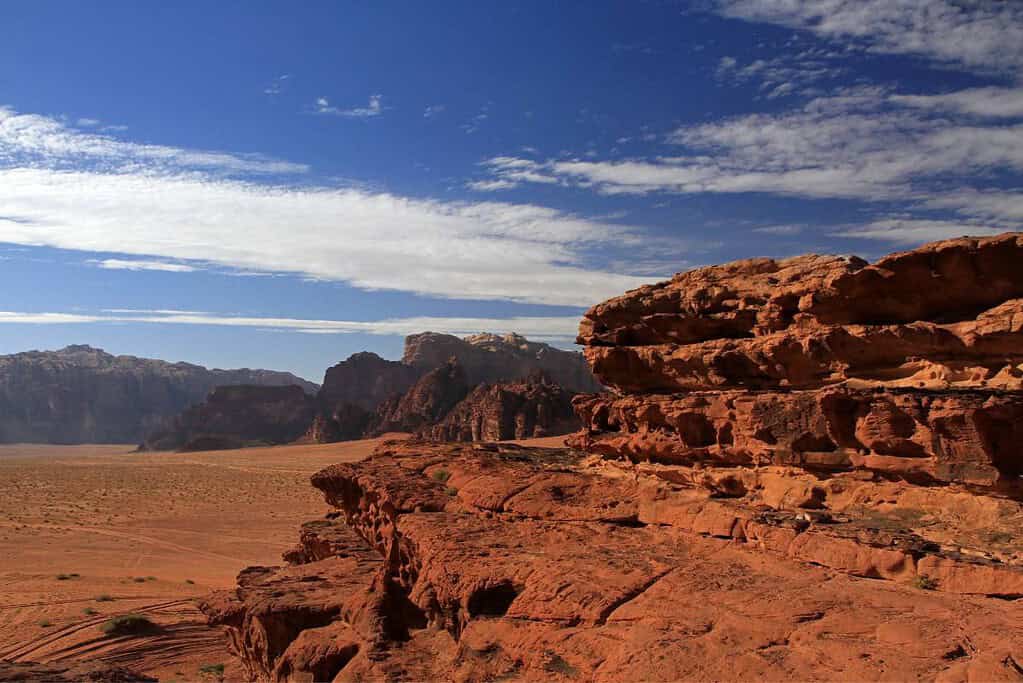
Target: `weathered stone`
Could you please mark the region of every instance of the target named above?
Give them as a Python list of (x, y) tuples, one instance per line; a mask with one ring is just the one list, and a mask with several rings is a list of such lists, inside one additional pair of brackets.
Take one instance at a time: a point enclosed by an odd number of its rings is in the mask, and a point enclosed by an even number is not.
[(523, 381), (503, 384), (481, 384), (447, 414), (445, 418), (436, 424), (419, 432), (419, 436), (439, 441), (496, 441), (534, 438), (566, 434), (577, 430), (580, 424), (571, 403), (572, 394), (542, 375), (533, 375)]

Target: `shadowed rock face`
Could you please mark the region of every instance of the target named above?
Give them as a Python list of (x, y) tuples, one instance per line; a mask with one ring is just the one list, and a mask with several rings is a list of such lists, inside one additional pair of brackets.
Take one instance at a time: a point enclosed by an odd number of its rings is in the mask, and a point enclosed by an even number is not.
[(216, 450), (256, 445), (288, 444), (304, 435), (315, 414), (316, 400), (296, 386), (268, 387), (241, 385), (219, 387), (210, 392), (205, 401), (188, 409), (173, 419), (163, 428), (147, 436), (141, 447), (146, 450)]
[(461, 338), (450, 335), (425, 332), (406, 337), (403, 362), (422, 369), (431, 369), (439, 366), (452, 357), (463, 367), (469, 387), (484, 382), (493, 384), (520, 380), (537, 371), (541, 371), (564, 388), (574, 392), (599, 391), (601, 387), (594, 378), (580, 353), (556, 349), (544, 343), (532, 342), (516, 334), (503, 335), (482, 334)]
[(420, 437), (438, 441), (497, 441), (535, 438), (572, 433), (581, 426), (571, 403), (573, 394), (547, 379), (543, 374), (535, 374), (523, 381), (498, 385), (480, 384), (440, 422), (419, 432)]
[(410, 366), (402, 362), (386, 360), (371, 352), (362, 352), (354, 354), (344, 361), (333, 366), (326, 371), (318, 397), (322, 404), (329, 413), (344, 404), (354, 405), (370, 413), (383, 401), (408, 390), (422, 374), (422, 370)]
[(294, 385), (310, 392), (317, 391), (317, 386), (291, 374), (261, 370), (211, 370), (195, 365), (124, 356), (114, 356), (89, 346), (70, 346), (59, 351), (22, 353), (0, 357), (0, 442), (85, 443), (136, 443), (166, 419), (199, 402), (216, 386), (238, 384), (279, 386)]
[(393, 398), (381, 404), (366, 431), (367, 435), (377, 435), (389, 432), (414, 432), (439, 421), (466, 396), (469, 389), (464, 372), (460, 364), (452, 358), (441, 366), (427, 373), (419, 380), (402, 396)]

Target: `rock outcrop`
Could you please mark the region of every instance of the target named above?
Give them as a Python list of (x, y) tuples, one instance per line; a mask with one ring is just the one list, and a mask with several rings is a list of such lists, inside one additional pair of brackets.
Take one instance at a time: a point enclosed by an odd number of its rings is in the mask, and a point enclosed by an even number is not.
[[(339, 514), (303, 527), (299, 546), (285, 554), (290, 566), (248, 568), (239, 577), (239, 588), (212, 595), (201, 607), (212, 623), (225, 626), (233, 649), (256, 680), (589, 680), (778, 679), (1009, 680), (1018, 673), (1023, 636), (1023, 603), (1003, 600), (1023, 594), (1023, 554), (1014, 530), (1023, 516), (1019, 502), (844, 474), (825, 482), (787, 467), (709, 469), (686, 480), (664, 466), (612, 461), (566, 449), (392, 442), (363, 463), (331, 466), (312, 479)], [(888, 514), (893, 501), (903, 514)]]
[(578, 339), (600, 382), (627, 393), (694, 391), (738, 387), (753, 389), (812, 388), (846, 382), (869, 386), (1022, 388), (1023, 378), (1023, 272), (1016, 266), (1023, 257), (1023, 236), (1015, 233), (990, 238), (949, 240), (889, 256), (870, 266), (861, 259), (809, 255), (785, 260), (755, 259), (685, 272), (666, 282), (644, 287), (594, 307), (585, 314)]
[[(1023, 269), (1016, 269), (1023, 235), (955, 240), (888, 257), (872, 267), (856, 258), (802, 257), (783, 262), (757, 260), (704, 269), (620, 297), (589, 311), (579, 333), (588, 357), (613, 392), (574, 398), (583, 427), (566, 448), (411, 441), (385, 443), (365, 462), (329, 466), (311, 479), (335, 511), (302, 528), (299, 545), (284, 556), (290, 566), (250, 568), (239, 577), (239, 589), (214, 595), (202, 607), (212, 623), (226, 626), (235, 652), (255, 679), (526, 681), (829, 680), (1021, 680), (1023, 672), (1023, 392), (1014, 382), (1021, 334), (1014, 301), (1023, 294)], [(700, 365), (708, 344), (752, 344), (780, 334), (800, 340), (795, 349), (756, 367), (752, 345), (708, 369)], [(458, 424), (485, 424), (469, 407), (489, 393), (483, 386), (451, 413)], [(859, 353), (838, 342), (844, 335), (866, 339)], [(936, 376), (920, 380), (910, 362), (929, 364)], [(887, 342), (917, 355), (901, 359), (879, 347)], [(453, 425), (443, 438), (466, 433)]]
[(520, 380), (537, 371), (541, 371), (567, 390), (575, 392), (595, 392), (601, 389), (580, 353), (561, 350), (540, 342), (532, 342), (514, 333), (505, 335), (479, 334), (461, 338), (451, 335), (426, 332), (406, 337), (403, 363), (425, 370), (436, 368), (451, 358), (455, 358), (464, 369), (469, 387), (484, 382), (493, 384)]
[(453, 358), (424, 375), (403, 395), (394, 397), (380, 405), (366, 430), (367, 435), (372, 436), (390, 432), (403, 432), (412, 433), (438, 422), (465, 397), (469, 389), (464, 371), (459, 363)]
[(419, 431), (419, 437), (437, 441), (471, 442), (537, 438), (571, 433), (579, 429), (580, 424), (571, 402), (573, 394), (550, 380), (542, 373), (536, 373), (523, 381), (504, 384), (480, 384), (439, 422)]
[(321, 403), (329, 412), (345, 404), (355, 405), (371, 413), (381, 402), (394, 396), (404, 394), (419, 378), (424, 370), (402, 362), (386, 360), (371, 352), (362, 352), (351, 355), (348, 359), (327, 369), (318, 397)]
[(289, 443), (304, 435), (316, 413), (316, 401), (298, 386), (262, 386), (240, 385), (218, 387), (211, 392), (202, 403), (189, 408), (146, 437), (141, 447), (145, 450), (216, 450), (256, 445), (269, 445)]
[(584, 428), (575, 445), (608, 455), (690, 466), (703, 464), (745, 466), (784, 464), (822, 472), (865, 469), (921, 483), (956, 483), (1019, 496), (1023, 461), (1023, 299), (1023, 271), (1012, 264), (1023, 262), (1023, 235), (1008, 234), (992, 238), (951, 240), (888, 256), (872, 266), (857, 258), (806, 256), (780, 261), (757, 259), (696, 270), (596, 306), (586, 313), (578, 337), (599, 378), (619, 393), (576, 398)]
[(137, 443), (148, 433), (189, 406), (200, 402), (215, 386), (244, 384), (274, 386), (294, 385), (314, 394), (318, 386), (288, 373), (246, 369), (234, 370), (210, 370), (200, 366), (127, 356), (115, 356), (88, 346), (70, 346), (58, 351), (36, 351), (0, 356), (0, 442), (83, 443)]

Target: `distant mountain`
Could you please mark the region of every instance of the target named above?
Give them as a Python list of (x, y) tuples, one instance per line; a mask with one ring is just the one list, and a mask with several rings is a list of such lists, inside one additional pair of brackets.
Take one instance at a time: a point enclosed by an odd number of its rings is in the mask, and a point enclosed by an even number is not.
[(463, 368), (470, 388), (482, 382), (494, 383), (511, 382), (525, 378), (540, 370), (554, 382), (571, 392), (600, 392), (602, 388), (593, 375), (582, 354), (578, 352), (561, 350), (544, 343), (531, 341), (517, 334), (498, 335), (486, 333), (460, 338), (456, 336), (431, 332), (406, 336), (403, 363), (427, 371), (438, 367), (454, 356)]
[(258, 369), (212, 370), (201, 366), (128, 356), (116, 356), (86, 345), (74, 345), (55, 351), (32, 351), (0, 357), (0, 443), (29, 442), (54, 443), (133, 443), (141, 441), (143, 436), (189, 406), (200, 403), (214, 387), (228, 385), (297, 386), (307, 393), (317, 393), (318, 386), (292, 374)]

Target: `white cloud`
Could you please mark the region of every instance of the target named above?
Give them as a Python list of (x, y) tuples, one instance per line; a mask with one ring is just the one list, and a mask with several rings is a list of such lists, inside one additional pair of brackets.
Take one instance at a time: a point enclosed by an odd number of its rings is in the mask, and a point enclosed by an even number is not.
[[(897, 199), (911, 204), (922, 203), (935, 196), (934, 183), (957, 177), (968, 191), (970, 180), (985, 184), (988, 173), (1000, 171), (1023, 172), (1023, 124), (955, 119), (915, 107), (893, 107), (886, 88), (858, 87), (808, 101), (803, 107), (778, 114), (753, 114), (677, 129), (669, 138), (683, 153), (677, 156), (622, 161), (569, 159), (555, 159), (542, 162), (513, 157), (499, 157), (483, 162), (494, 181), (559, 183), (591, 189), (603, 194), (694, 193), (762, 193), (811, 198), (848, 198), (872, 201)], [(1020, 220), (1013, 211), (996, 213), (999, 206), (1007, 207), (1019, 198), (999, 201), (966, 191), (954, 194), (961, 199), (983, 202), (993, 219)], [(953, 208), (967, 215), (980, 215), (978, 206), (969, 201)]]
[(424, 118), (432, 118), (437, 116), (443, 113), (446, 109), (445, 105), (441, 104), (436, 104), (434, 105), (430, 105), (426, 107), (423, 114)]
[(275, 160), (258, 155), (239, 155), (207, 150), (192, 150), (166, 146), (125, 142), (103, 135), (85, 132), (68, 127), (57, 119), (33, 114), (20, 114), (7, 107), (0, 106), (0, 165), (9, 165), (63, 167), (77, 167), (85, 163), (94, 164), (107, 171), (137, 171), (142, 164), (148, 171), (186, 171), (195, 170), (234, 173), (284, 174), (303, 173), (309, 169), (306, 165)]
[(871, 222), (867, 225), (849, 228), (833, 233), (837, 236), (878, 240), (906, 244), (913, 244), (969, 236), (983, 236), (996, 235), (1006, 231), (1002, 228), (993, 227), (961, 222), (934, 220), (908, 219), (890, 219)]
[(90, 261), (102, 269), (117, 270), (144, 271), (156, 271), (184, 273), (197, 271), (196, 267), (185, 264), (161, 261), (145, 260), (136, 260), (107, 259), (98, 261)]
[(722, 15), (758, 22), (764, 22), (809, 31), (821, 37), (851, 43), (877, 53), (894, 53), (920, 56), (952, 66), (989, 71), (1014, 72), (1023, 67), (1023, 4), (1016, 2), (956, 2), (952, 0), (716, 0), (716, 8)]
[[(371, 190), (283, 186), (180, 170), (166, 161), (187, 152), (168, 148), (155, 155), (152, 148), (71, 131), (45, 118), (10, 114), (0, 122), (0, 242), (110, 254), (107, 267), (157, 268), (176, 271), (220, 265), (244, 273), (289, 273), (316, 279), (347, 282), (365, 290), (399, 290), (437, 297), (499, 300), (585, 306), (644, 283), (648, 279), (609, 272), (591, 258), (613, 246), (641, 242), (635, 230), (538, 206), (493, 202), (448, 202), (414, 199)], [(117, 173), (94, 169), (83, 163), (101, 155), (117, 157)], [(33, 131), (27, 136), (2, 128), (14, 118), (16, 129)], [(239, 158), (222, 154), (228, 169)]]
[(1023, 87), (1008, 88), (996, 87), (981, 87), (968, 89), (937, 95), (893, 95), (890, 99), (897, 104), (928, 109), (949, 111), (985, 117), (995, 117), (1014, 118), (1023, 117)]
[(463, 335), (475, 334), (483, 331), (516, 332), (532, 339), (569, 339), (575, 337), (579, 321), (579, 316), (486, 318), (462, 317), (433, 317), (429, 316), (385, 319), (373, 321), (359, 321), (227, 316), (210, 313), (169, 310), (108, 309), (99, 314), (0, 311), (0, 324), (32, 324), (36, 325), (118, 323), (219, 326), (279, 330), (310, 334), (344, 334), (359, 333), (379, 335), (406, 335), (426, 331)]
[(316, 113), (334, 115), (349, 118), (370, 118), (380, 115), (384, 109), (382, 102), (383, 96), (379, 94), (374, 94), (369, 96), (368, 104), (364, 107), (357, 107), (346, 109), (342, 109), (331, 105), (329, 101), (326, 97), (319, 97), (316, 101)]
[(100, 125), (101, 121), (97, 119), (91, 118), (80, 118), (76, 120), (76, 125), (80, 127), (95, 127)]

